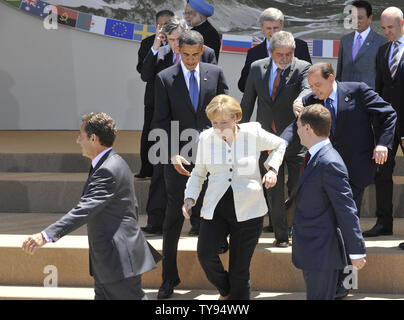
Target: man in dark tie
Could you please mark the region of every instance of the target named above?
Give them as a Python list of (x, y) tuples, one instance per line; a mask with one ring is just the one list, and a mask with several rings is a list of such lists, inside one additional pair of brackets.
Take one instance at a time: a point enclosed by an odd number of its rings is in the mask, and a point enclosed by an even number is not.
[(336, 80), (342, 81), (364, 82), (373, 89), (375, 88), (376, 69), (376, 56), (379, 49), (382, 45), (386, 43), (386, 39), (371, 29), (370, 25), (373, 17), (372, 7), (368, 1), (360, 0), (352, 3), (353, 26), (352, 27), (355, 31), (346, 35), (341, 38), (338, 57)]
[[(269, 45), (271, 38), (276, 32), (283, 30), (284, 24), (284, 16), (282, 12), (275, 8), (268, 8), (262, 12), (259, 18), (259, 23), (265, 39), (261, 44), (249, 50), (247, 54), (245, 64), (241, 72), (240, 78), (238, 82), (238, 87), (241, 92), (244, 92), (251, 64), (255, 61), (266, 58), (271, 56)], [(307, 61), (312, 64), (307, 44), (305, 41), (295, 38), (295, 47), (294, 56), (299, 59)]]
[[(178, 40), (183, 31), (188, 28), (185, 20), (177, 17), (172, 17), (165, 23), (145, 58), (143, 63), (141, 75), (142, 80), (152, 84), (149, 98), (154, 107), (154, 84), (156, 76), (160, 71), (177, 64), (181, 61), (181, 56), (178, 44)], [(166, 193), (163, 170), (163, 164), (154, 164), (153, 174), (150, 185), (146, 210), (148, 217), (147, 225), (141, 229), (148, 234), (162, 234), (163, 223), (167, 202)], [(202, 54), (201, 61), (208, 63), (217, 64), (214, 50), (206, 46)], [(195, 214), (191, 216), (191, 226), (190, 235), (197, 235), (199, 231), (199, 215), (195, 209)], [(165, 38), (169, 45), (163, 46), (160, 38)]]
[[(148, 140), (148, 135), (150, 131), (150, 125), (152, 120), (154, 108), (153, 101), (154, 89), (153, 84), (155, 79), (146, 83), (144, 99), (144, 121), (142, 130), (140, 151), (141, 163), (141, 167), (139, 173), (135, 174), (135, 177), (141, 179), (151, 177), (153, 172), (153, 165), (149, 161), (148, 154), (151, 144)], [(138, 53), (138, 62), (136, 68), (140, 75), (141, 73), (144, 59), (154, 43), (156, 35), (152, 35), (142, 40)], [(160, 29), (170, 17), (174, 16), (174, 13), (169, 10), (161, 10), (156, 15), (156, 30), (159, 34)], [(162, 41), (166, 41), (163, 38)]]
[[(355, 203), (359, 214), (364, 190), (367, 186), (373, 182), (376, 171), (376, 165), (386, 163), (388, 151), (392, 146), (397, 115), (391, 105), (385, 101), (374, 91), (364, 83), (350, 82), (335, 82), (335, 73), (330, 63), (317, 63), (308, 70), (308, 81), (313, 92), (302, 99), (303, 106), (319, 103), (327, 107), (333, 116), (330, 135), (330, 141), (341, 156), (347, 167), (349, 175), (349, 183), (351, 187)], [(297, 133), (296, 121), (285, 129), (281, 137), (290, 143)], [(342, 287), (343, 276), (341, 276), (337, 297), (347, 296), (348, 291)], [(294, 105), (296, 116), (302, 110), (299, 105)], [(376, 136), (373, 127), (376, 123), (380, 129)]]
[(365, 265), (366, 250), (359, 223), (359, 219), (356, 215), (356, 208), (349, 182), (348, 171), (341, 157), (333, 147), (328, 138), (332, 122), (330, 112), (320, 104), (314, 104), (303, 109), (297, 121), (297, 131), (301, 142), (308, 150), (295, 193), (296, 210), (293, 222), (292, 259), (294, 265), (302, 271), (305, 283), (308, 300), (335, 300), (335, 290), (340, 272), (348, 265), (346, 258), (348, 254), (353, 267), (359, 270)]
[(79, 135), (76, 142), (81, 145), (83, 156), (92, 159), (92, 166), (79, 203), (62, 218), (42, 231), (27, 238), (23, 244), (23, 250), (31, 254), (48, 242), (55, 242), (66, 235), (86, 224), (89, 244), (90, 273), (94, 278), (95, 300), (138, 300), (147, 298), (141, 287), (141, 275), (157, 267), (153, 256), (158, 254), (146, 241), (138, 224), (138, 206), (135, 194), (133, 174), (127, 164), (112, 148), (117, 131), (115, 121), (105, 113), (93, 112), (82, 117), (82, 123)]
[[(273, 35), (270, 42), (271, 57), (254, 62), (251, 66), (241, 104), (243, 112), (242, 122), (249, 121), (253, 112), (256, 99), (258, 98), (257, 120), (265, 130), (278, 135), (294, 120), (293, 105), (296, 99), (300, 101), (303, 97), (311, 92), (307, 79), (307, 74), (310, 64), (294, 57), (295, 40), (290, 32), (280, 31)], [(289, 196), (297, 183), (299, 173), (305, 150), (300, 143), (297, 137), (285, 154), (283, 162), (279, 169), (277, 184), (273, 189), (264, 190), (266, 197), (276, 241), (275, 245), (279, 247), (287, 247), (289, 243), (288, 238), (288, 226), (285, 211), (285, 166), (287, 166), (288, 174), (287, 186)], [(260, 166), (262, 174), (266, 173), (263, 163), (268, 156), (265, 151), (260, 158)], [(272, 231), (270, 226), (264, 228), (264, 231)]]
[[(384, 10), (381, 16), (381, 25), (385, 36), (389, 41), (379, 49), (376, 60), (376, 90), (382, 98), (390, 103), (397, 113), (399, 120), (403, 115), (400, 109), (402, 85), (402, 79), (399, 74), (404, 71), (399, 66), (404, 60), (404, 24), (403, 13), (399, 8), (391, 7)], [(398, 122), (395, 133), (392, 147), (389, 151), (387, 162), (383, 165), (379, 166), (375, 179), (376, 193), (376, 212), (377, 220), (375, 225), (371, 229), (362, 233), (366, 237), (374, 237), (382, 235), (391, 235), (393, 231), (393, 174), (395, 163), (395, 158), (399, 144), (404, 152), (401, 142)], [(376, 123), (375, 128), (376, 133), (380, 131), (379, 127)]]
[[(159, 129), (164, 132), (167, 138), (170, 163), (164, 165), (164, 175), (167, 193), (167, 205), (163, 227), (163, 264), (162, 277), (163, 282), (159, 290), (158, 299), (168, 299), (173, 293), (173, 288), (180, 283), (177, 265), (177, 247), (184, 220), (182, 208), (186, 183), (193, 167), (191, 163), (195, 161), (197, 141), (199, 132), (211, 126), (210, 122), (205, 113), (205, 108), (216, 95), (228, 93), (228, 88), (222, 69), (216, 65), (200, 62), (201, 57), (205, 49), (203, 37), (197, 31), (184, 31), (179, 38), (179, 51), (181, 55), (181, 62), (160, 72), (156, 77), (155, 88), (155, 112), (151, 128)], [(195, 206), (200, 213), (204, 192), (202, 192)], [(176, 137), (174, 127), (179, 128)]]

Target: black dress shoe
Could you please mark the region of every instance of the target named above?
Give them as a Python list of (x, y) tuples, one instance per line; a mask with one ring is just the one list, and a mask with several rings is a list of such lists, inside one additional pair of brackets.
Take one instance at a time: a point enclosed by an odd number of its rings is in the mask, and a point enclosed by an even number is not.
[(141, 227), (141, 228), (144, 233), (151, 234), (162, 235), (162, 228), (154, 227), (149, 225), (145, 227)]
[(392, 229), (392, 227), (387, 227), (377, 223), (372, 229), (363, 232), (363, 237), (375, 237), (385, 235), (391, 235), (393, 234)]
[(337, 300), (340, 300), (344, 298), (349, 294), (349, 290), (342, 286), (338, 286), (335, 296), (336, 301)]
[(227, 240), (225, 240), (219, 249), (219, 253), (218, 251), (219, 254), (223, 254), (227, 252), (229, 248), (229, 246)]
[(275, 240), (274, 243), (275, 246), (281, 248), (287, 248), (289, 245), (289, 241), (287, 241)]
[(180, 283), (180, 280), (165, 280), (159, 289), (157, 297), (157, 299), (167, 299), (173, 294), (174, 288), (175, 287)]
[(400, 243), (398, 247), (403, 250), (404, 250), (404, 242), (402, 243)]
[(199, 234), (199, 230), (195, 228), (191, 228), (191, 229), (188, 233), (189, 236), (198, 236)]
[(138, 179), (149, 179), (152, 177), (141, 173), (137, 173), (139, 174), (135, 174), (134, 177)]
[(272, 225), (268, 225), (270, 226), (267, 226), (263, 228), (263, 232), (268, 233), (272, 233), (274, 232), (273, 229)]

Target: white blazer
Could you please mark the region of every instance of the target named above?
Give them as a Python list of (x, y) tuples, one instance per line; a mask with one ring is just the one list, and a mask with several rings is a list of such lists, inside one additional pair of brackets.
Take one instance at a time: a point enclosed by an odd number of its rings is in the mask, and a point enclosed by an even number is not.
[(189, 198), (196, 200), (209, 173), (208, 184), (201, 211), (201, 215), (204, 219), (211, 220), (217, 204), (227, 190), (231, 186), (233, 191), (237, 221), (244, 221), (265, 215), (268, 210), (263, 192), (262, 180), (259, 168), (259, 160), (261, 151), (274, 150), (265, 162), (266, 169), (271, 167), (278, 171), (283, 159), (286, 147), (283, 139), (264, 130), (258, 122), (250, 122), (241, 124), (231, 146), (214, 133), (213, 128), (207, 129), (200, 134), (195, 165), (187, 182), (184, 199)]

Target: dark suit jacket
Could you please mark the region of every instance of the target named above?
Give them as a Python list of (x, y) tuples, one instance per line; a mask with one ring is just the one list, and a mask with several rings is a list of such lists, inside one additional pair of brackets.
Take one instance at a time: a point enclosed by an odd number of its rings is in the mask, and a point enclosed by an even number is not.
[[(401, 61), (400, 68), (402, 70), (398, 71), (400, 72), (401, 84), (401, 91), (400, 89), (401, 94), (400, 107), (399, 113), (402, 115), (404, 115), (404, 61)], [(400, 138), (404, 137), (404, 117), (402, 116), (398, 119), (400, 119)]]
[[(266, 41), (264, 41), (256, 47), (250, 49), (247, 53), (245, 64), (241, 72), (240, 78), (238, 82), (238, 87), (241, 92), (244, 92), (248, 75), (250, 71), (250, 67), (253, 62), (262, 59), (267, 58), (268, 56)], [(294, 53), (295, 57), (301, 60), (305, 60), (311, 64), (312, 63), (309, 52), (307, 44), (305, 41), (295, 38), (296, 47)]]
[[(396, 121), (397, 117), (395, 112), (391, 105), (385, 101), (374, 91), (364, 83), (350, 82), (337, 82), (338, 103), (337, 108), (337, 117), (335, 135), (329, 136), (333, 146), (341, 156), (347, 166), (351, 182), (356, 186), (360, 188), (364, 188), (373, 182), (376, 168), (375, 162), (372, 158), (375, 145), (381, 145), (391, 148), (393, 140)], [(295, 121), (284, 130), (281, 137), (288, 141), (292, 141), (293, 137), (297, 134), (297, 126)], [(305, 106), (317, 103), (324, 105), (324, 101), (320, 100), (312, 93), (302, 99)], [(372, 120), (380, 126), (380, 135), (375, 137), (372, 126)]]
[(207, 19), (205, 22), (199, 25), (192, 28), (192, 30), (197, 31), (203, 36), (205, 45), (213, 49), (215, 53), (216, 58), (217, 62), (219, 60), (219, 56), (221, 45), (221, 36), (217, 31), (210, 23)]
[(146, 38), (141, 41), (140, 47), (138, 51), (138, 62), (136, 68), (139, 73), (141, 73), (143, 62), (146, 56), (150, 50), (153, 45), (155, 38), (155, 34)]
[[(141, 79), (147, 83), (146, 91), (145, 96), (145, 105), (149, 105), (154, 108), (154, 82), (157, 74), (161, 71), (173, 65), (173, 52), (168, 44), (160, 48), (158, 53), (154, 55), (150, 48), (143, 62), (141, 73)], [(202, 54), (201, 61), (208, 63), (217, 64), (217, 62), (214, 51), (210, 47), (205, 47), (204, 53)]]
[(386, 38), (371, 30), (360, 49), (354, 61), (352, 59), (352, 50), (355, 32), (350, 33), (342, 37), (340, 43), (337, 67), (336, 79), (343, 82), (347, 81), (358, 82), (364, 82), (373, 89), (375, 88), (376, 68), (376, 56), (380, 47), (387, 42)]
[(292, 237), (292, 261), (297, 268), (305, 270), (342, 270), (347, 264), (346, 258), (347, 254), (366, 254), (365, 243), (360, 230), (359, 219), (356, 215), (356, 207), (348, 180), (348, 173), (345, 165), (341, 157), (331, 144), (327, 144), (311, 159), (299, 180), (296, 190), (296, 210), (294, 215)]
[[(195, 129), (200, 132), (207, 128), (211, 127), (211, 123), (207, 117), (205, 111), (206, 107), (214, 97), (220, 94), (228, 94), (228, 86), (222, 69), (218, 66), (200, 62), (200, 86), (199, 105), (196, 112), (193, 107), (180, 63), (162, 71), (157, 75), (155, 85), (155, 110), (151, 128), (158, 128), (162, 129), (166, 132), (169, 139), (168, 144), (170, 155), (171, 153), (171, 129), (172, 121), (178, 121), (180, 134), (187, 129)], [(181, 141), (179, 152), (182, 146), (188, 143)], [(196, 149), (196, 141), (194, 141), (195, 147), (193, 158), (195, 157)]]
[(157, 267), (152, 254), (151, 249), (146, 241), (138, 224), (138, 206), (134, 188), (133, 174), (125, 161), (112, 150), (103, 156), (89, 177), (85, 185), (82, 196), (77, 206), (55, 223), (44, 230), (54, 242), (83, 225), (87, 224), (90, 260), (90, 274), (101, 283), (110, 283), (142, 274)]

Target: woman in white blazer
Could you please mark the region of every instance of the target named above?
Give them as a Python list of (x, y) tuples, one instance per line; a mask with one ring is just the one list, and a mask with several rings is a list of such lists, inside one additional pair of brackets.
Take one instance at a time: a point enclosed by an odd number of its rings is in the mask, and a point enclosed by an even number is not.
[[(206, 109), (206, 113), (213, 126), (200, 134), (195, 166), (187, 183), (184, 198), (183, 215), (189, 220), (188, 212), (195, 203), (204, 182), (208, 178), (208, 185), (201, 211), (201, 221), (198, 242), (198, 257), (208, 279), (218, 290), (220, 294), (220, 299), (240, 299), (245, 300), (250, 298), (249, 268), (251, 259), (263, 227), (263, 218), (268, 209), (263, 195), (262, 184), (267, 188), (275, 186), (277, 179), (277, 171), (282, 162), (286, 147), (282, 139), (262, 129), (260, 124), (256, 122), (237, 124), (242, 118), (242, 110), (236, 99), (226, 95), (219, 95), (212, 100)], [(224, 240), (230, 234), (229, 261), (228, 273), (224, 268), (218, 255), (219, 250)], [(261, 151), (272, 151), (264, 164), (268, 171), (261, 179), (258, 161)]]

